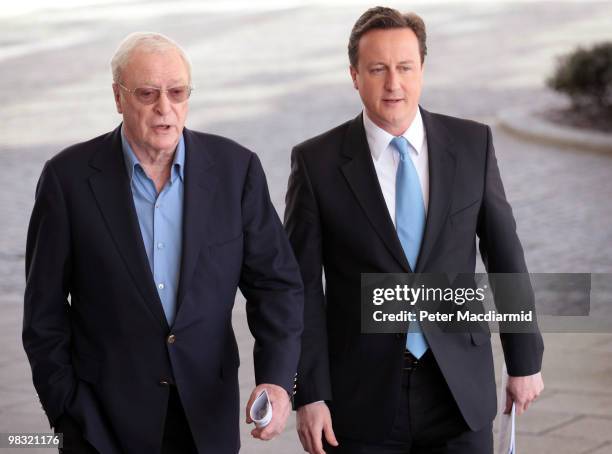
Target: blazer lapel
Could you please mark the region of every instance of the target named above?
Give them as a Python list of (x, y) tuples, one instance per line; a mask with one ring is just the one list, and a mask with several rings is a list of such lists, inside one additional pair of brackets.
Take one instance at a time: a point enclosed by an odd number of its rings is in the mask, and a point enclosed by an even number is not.
[(450, 205), (456, 167), (456, 158), (454, 148), (451, 147), (452, 141), (446, 129), (440, 121), (430, 113), (425, 110), (421, 109), (427, 139), (429, 168), (429, 204), (425, 230), (416, 269), (417, 272), (423, 272), (441, 229), (445, 222)]
[(212, 216), (214, 196), (218, 181), (217, 176), (213, 173), (214, 165), (214, 159), (202, 139), (187, 129), (184, 129), (185, 145), (185, 181), (183, 223), (183, 241), (180, 276), (177, 300), (177, 322), (184, 297), (195, 268)]
[(100, 171), (91, 176), (89, 181), (96, 200), (116, 245), (134, 282), (140, 293), (147, 309), (166, 332), (169, 327), (153, 279), (142, 238), (123, 156), (120, 130), (121, 125), (109, 135), (107, 140), (91, 160), (90, 165)]
[(373, 227), (391, 254), (406, 272), (411, 272), (410, 268), (387, 208), (373, 164), (363, 124), (362, 113), (350, 122), (342, 152), (350, 160), (342, 166), (342, 171), (351, 189)]

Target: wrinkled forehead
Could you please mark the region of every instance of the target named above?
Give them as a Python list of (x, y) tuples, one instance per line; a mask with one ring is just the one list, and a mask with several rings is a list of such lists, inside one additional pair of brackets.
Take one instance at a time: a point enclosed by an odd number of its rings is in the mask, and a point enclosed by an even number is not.
[(127, 83), (145, 84), (154, 85), (166, 85), (189, 84), (190, 80), (189, 67), (181, 54), (176, 48), (170, 47), (162, 49), (149, 49), (136, 47), (130, 53), (128, 57), (127, 62), (122, 71), (122, 79)]

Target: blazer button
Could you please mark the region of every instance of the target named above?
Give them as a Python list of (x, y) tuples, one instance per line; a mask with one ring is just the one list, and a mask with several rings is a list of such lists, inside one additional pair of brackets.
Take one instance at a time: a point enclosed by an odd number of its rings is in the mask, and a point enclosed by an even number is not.
[(399, 333), (396, 333), (395, 336), (397, 339), (400, 339), (404, 337), (404, 335)]
[(174, 344), (176, 340), (176, 336), (173, 334), (172, 334), (167, 337), (167, 343), (170, 344)]
[(169, 384), (169, 382), (167, 380), (163, 379), (162, 378), (159, 382), (160, 385), (164, 386), (168, 386)]

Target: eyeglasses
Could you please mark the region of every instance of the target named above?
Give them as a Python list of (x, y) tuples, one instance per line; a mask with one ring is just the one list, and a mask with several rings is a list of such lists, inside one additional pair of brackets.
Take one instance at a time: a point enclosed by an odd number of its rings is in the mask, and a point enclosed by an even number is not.
[(164, 89), (152, 87), (140, 87), (133, 89), (129, 89), (120, 83), (116, 83), (125, 91), (134, 95), (139, 102), (146, 105), (152, 104), (158, 101), (162, 93), (166, 93), (171, 103), (180, 103), (186, 101), (189, 97), (193, 88), (193, 87), (187, 85), (168, 88), (169, 89)]

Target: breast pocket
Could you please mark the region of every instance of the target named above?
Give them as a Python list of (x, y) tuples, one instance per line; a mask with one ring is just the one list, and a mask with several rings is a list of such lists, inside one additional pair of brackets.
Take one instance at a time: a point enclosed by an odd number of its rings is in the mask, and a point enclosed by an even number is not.
[(451, 213), (450, 218), (451, 225), (454, 232), (464, 232), (468, 233), (475, 232), (480, 204), (480, 199), (473, 201)]

